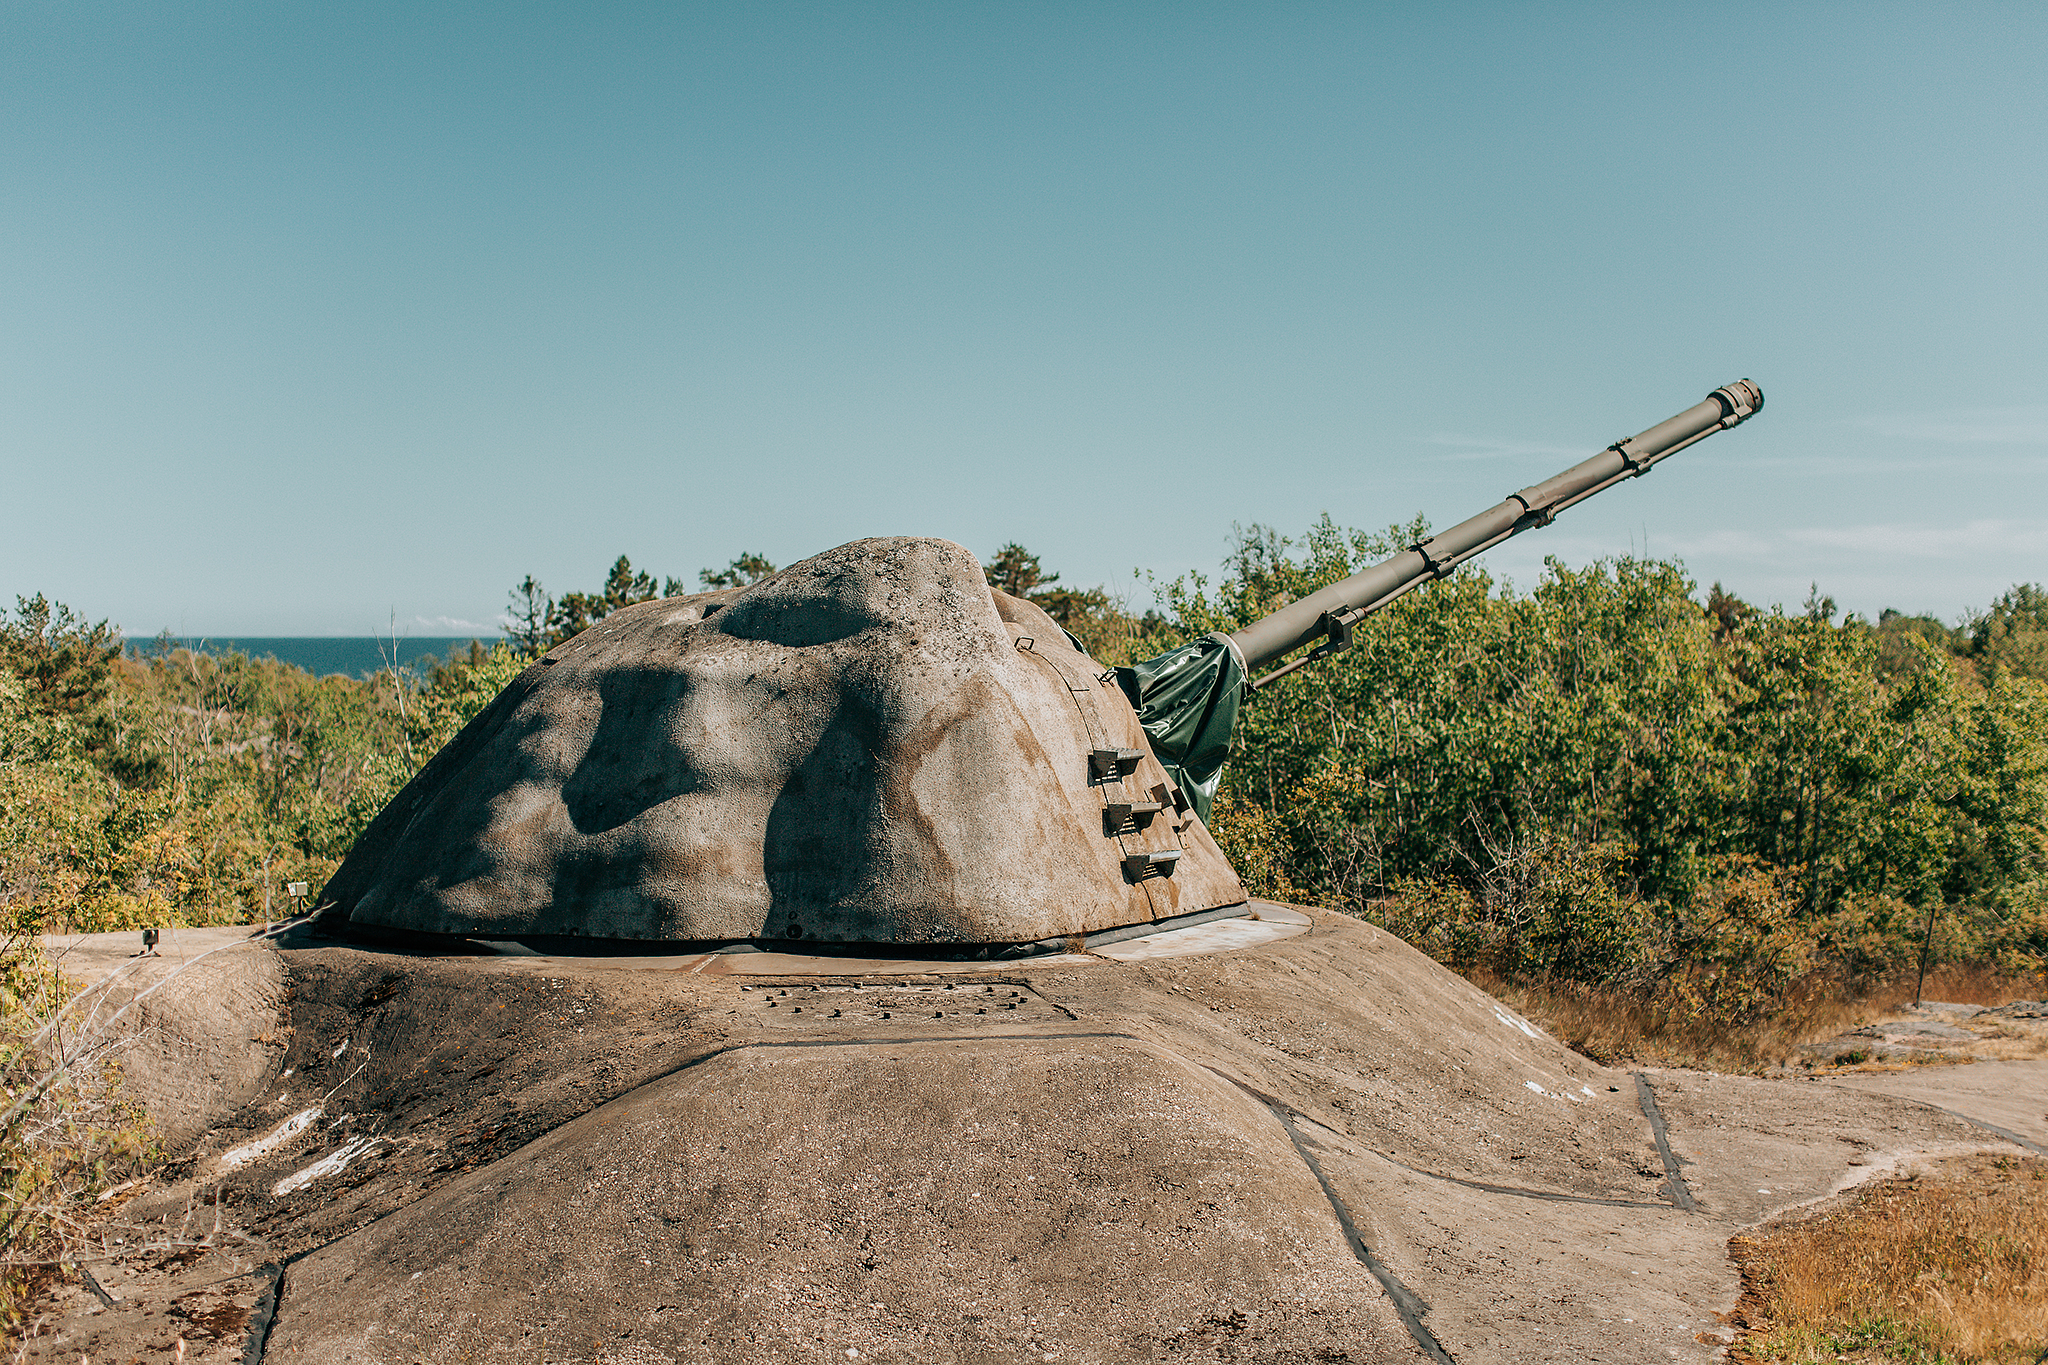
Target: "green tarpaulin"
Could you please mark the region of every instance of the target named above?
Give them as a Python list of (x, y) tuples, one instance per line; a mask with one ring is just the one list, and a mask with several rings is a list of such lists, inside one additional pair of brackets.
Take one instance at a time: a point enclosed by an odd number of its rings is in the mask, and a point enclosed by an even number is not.
[(1202, 820), (1207, 823), (1247, 677), (1238, 655), (1222, 634), (1214, 634), (1148, 661), (1115, 669), (1116, 681), (1130, 699), (1162, 765), (1189, 796)]

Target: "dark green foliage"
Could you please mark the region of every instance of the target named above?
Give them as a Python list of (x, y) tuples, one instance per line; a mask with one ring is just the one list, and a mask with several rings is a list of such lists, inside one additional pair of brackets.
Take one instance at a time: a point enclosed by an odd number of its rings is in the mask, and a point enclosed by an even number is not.
[[(593, 592), (569, 592), (558, 599), (547, 593), (543, 583), (529, 574), (509, 592), (508, 635), (514, 648), (524, 657), (533, 658), (570, 639), (622, 607), (662, 597), (685, 596), (687, 589), (681, 580), (668, 576), (658, 588), (654, 576), (635, 570), (627, 556), (621, 555), (610, 568), (602, 588)], [(758, 556), (744, 554), (734, 562), (732, 573), (758, 571), (747, 582), (773, 571), (773, 566)], [(708, 585), (714, 576), (707, 570), (704, 575)]]
[[(0, 899), (7, 932), (239, 921), (281, 909), (284, 881), (322, 882), (370, 819), (413, 772), (526, 663), (515, 650), (472, 643), (467, 653), (366, 679), (314, 675), (274, 660), (161, 648), (146, 659), (123, 659), (105, 643), (113, 633), (84, 626), (56, 607), (30, 635), (29, 660), (71, 651), (54, 687), (32, 689), (9, 655), (0, 661)], [(38, 702), (52, 694), (67, 699), (61, 711)]]
[(2000, 597), (1988, 610), (1967, 620), (1968, 652), (1987, 686), (2009, 675), (2048, 682), (2048, 590), (2037, 584), (2019, 584)]
[(1728, 640), (1755, 616), (1756, 609), (1732, 594), (1727, 593), (1718, 581), (1710, 589), (1705, 609), (1715, 638), (1724, 642)]
[(986, 580), (991, 587), (1015, 597), (1028, 599), (1042, 587), (1058, 581), (1059, 574), (1045, 575), (1038, 555), (1032, 554), (1019, 544), (1012, 542), (1001, 547), (990, 561), (983, 565)]
[(621, 555), (612, 567), (601, 590), (595, 593), (571, 592), (554, 601), (547, 614), (550, 647), (573, 637), (621, 607), (653, 599), (660, 595), (652, 576), (634, 570), (627, 556)]
[(1896, 681), (1904, 675), (1930, 666), (1948, 667), (1950, 658), (1966, 651), (1968, 640), (1966, 632), (1950, 628), (1932, 616), (1909, 616), (1892, 609), (1887, 609), (1880, 614), (1875, 630), (1878, 651), (1876, 665), (1879, 675), (1888, 681)]
[[(2048, 693), (2014, 662), (2046, 602), (2037, 590), (2014, 589), (1969, 634), (2002, 663), (1978, 673), (1951, 663), (1961, 638), (1893, 613), (1874, 628), (1816, 592), (1800, 611), (1760, 610), (1715, 587), (1702, 606), (1679, 564), (1618, 558), (1575, 570), (1554, 562), (1531, 592), (1500, 587), (1475, 566), (1406, 597), (1357, 627), (1352, 648), (1256, 695), (1246, 706), (1225, 772), (1218, 830), (1229, 847), (1244, 810), (1260, 808), (1262, 857), (1282, 839), (1281, 877), (1309, 899), (1376, 914), (1452, 963), (1521, 978), (1673, 984), (1711, 960), (1750, 985), (1688, 988), (1704, 1010), (1754, 1009), (1760, 980), (1785, 990), (1800, 970), (1894, 971), (1927, 906), (1940, 911), (1951, 953), (2024, 953), (2048, 871)], [(1371, 563), (1424, 532), (1417, 524), (1373, 536), (1322, 520), (1296, 545), (1259, 526), (1241, 532), (1219, 583), (1184, 578), (1167, 589), (1178, 638), (1235, 627)]]
[(1073, 589), (1056, 587), (1061, 575), (1042, 571), (1039, 555), (1032, 554), (1019, 544), (1009, 543), (1000, 548), (992, 560), (983, 565), (985, 577), (990, 586), (1013, 596), (1033, 602), (1064, 627), (1074, 631), (1076, 625), (1102, 616), (1111, 610), (1110, 598), (1104, 589)]
[(1480, 877), (1462, 878), (1446, 874), (1405, 879), (1396, 885), (1396, 895), (1379, 903), (1381, 924), (1460, 971), (1483, 969), (1508, 979), (1541, 978), (1600, 984), (1626, 979), (1639, 969), (1648, 926), (1645, 904), (1616, 885), (1609, 855), (1555, 839), (1502, 857)]
[(1124, 665), (1152, 657), (1184, 642), (1172, 633), (1164, 616), (1154, 609), (1139, 616), (1130, 615), (1105, 588), (1075, 589), (1058, 587), (1059, 574), (1043, 572), (1040, 558), (1015, 542), (1004, 545), (983, 567), (986, 580), (993, 588), (1036, 604), (1079, 641), (1092, 657), (1108, 665)]
[(745, 586), (759, 581), (776, 572), (776, 566), (764, 557), (752, 552), (743, 552), (724, 569), (715, 571), (708, 569), (700, 571), (700, 582), (705, 590), (712, 590)]
[[(634, 569), (628, 557), (622, 554), (610, 569), (603, 587), (595, 592), (569, 592), (558, 599), (549, 595), (541, 582), (529, 574), (509, 592), (509, 636), (515, 649), (526, 657), (535, 657), (579, 634), (621, 607), (661, 597), (684, 596), (689, 592), (683, 580), (668, 576), (658, 586), (653, 576)], [(703, 570), (699, 575), (705, 589), (740, 586), (755, 582), (775, 572), (775, 566), (761, 555), (744, 551), (726, 570)]]
[(105, 621), (89, 623), (62, 604), (53, 604), (39, 593), (32, 597), (17, 597), (17, 613), (11, 622), (0, 610), (0, 667), (12, 672), (25, 686), (27, 705), (48, 715), (78, 715), (104, 699), (111, 669), (122, 648), (120, 633)]

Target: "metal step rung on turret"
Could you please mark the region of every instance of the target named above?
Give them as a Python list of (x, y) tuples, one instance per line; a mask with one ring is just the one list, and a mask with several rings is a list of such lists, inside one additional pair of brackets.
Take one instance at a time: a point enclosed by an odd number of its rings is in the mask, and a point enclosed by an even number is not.
[(1134, 880), (1142, 878), (1149, 869), (1157, 868), (1162, 875), (1171, 876), (1175, 864), (1183, 856), (1181, 849), (1164, 851), (1129, 854), (1121, 860), (1126, 873)]
[(1134, 771), (1144, 755), (1143, 750), (1115, 748), (1099, 748), (1090, 751), (1090, 769), (1092, 778), (1099, 780), (1119, 778)]
[(1104, 807), (1105, 828), (1107, 833), (1114, 834), (1120, 831), (1128, 824), (1134, 824), (1141, 829), (1148, 825), (1153, 817), (1167, 807), (1161, 801), (1146, 802), (1111, 802)]

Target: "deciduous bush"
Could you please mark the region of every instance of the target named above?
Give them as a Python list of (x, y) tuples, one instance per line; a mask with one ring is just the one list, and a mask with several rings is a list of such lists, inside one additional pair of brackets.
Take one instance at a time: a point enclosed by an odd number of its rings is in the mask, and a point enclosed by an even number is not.
[[(1820, 975), (1842, 985), (1878, 979), (1912, 965), (1931, 914), (1937, 961), (1995, 959), (2010, 969), (2040, 969), (2048, 940), (2042, 909), (2048, 865), (2048, 691), (2029, 669), (2040, 591), (2019, 589), (1967, 632), (1892, 614), (1875, 627), (1816, 595), (1797, 611), (1755, 609), (1716, 588), (1704, 602), (1679, 563), (1621, 558), (1574, 569), (1554, 562), (1526, 593), (1468, 566), (1359, 623), (1352, 647), (1250, 698), (1225, 771), (1219, 836), (1233, 854), (1251, 830), (1262, 878), (1373, 918), (1455, 966), (1508, 979), (1622, 985), (1679, 1012), (1728, 1021), (1755, 1017)], [(1172, 639), (1234, 628), (1374, 562), (1425, 533), (1420, 523), (1372, 535), (1322, 520), (1295, 546), (1264, 527), (1241, 533), (1218, 581), (1187, 576), (1166, 587)]]

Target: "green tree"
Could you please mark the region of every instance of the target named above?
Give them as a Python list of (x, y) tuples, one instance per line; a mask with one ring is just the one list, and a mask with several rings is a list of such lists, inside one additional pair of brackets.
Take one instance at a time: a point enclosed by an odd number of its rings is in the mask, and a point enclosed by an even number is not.
[(1013, 541), (1001, 547), (992, 559), (982, 566), (988, 585), (1011, 596), (1032, 602), (1078, 639), (1091, 656), (1107, 664), (1128, 662), (1140, 638), (1164, 625), (1156, 612), (1147, 619), (1136, 619), (1121, 611), (1104, 588), (1076, 589), (1057, 587), (1061, 575), (1044, 571), (1039, 557)]
[(2048, 681), (2048, 589), (2039, 584), (2017, 584), (1995, 601), (1984, 613), (1971, 615), (1965, 623), (1969, 652), (1984, 683), (1988, 686), (2009, 675)]
[(539, 580), (529, 574), (509, 592), (508, 634), (515, 648), (529, 657), (536, 657), (550, 647), (551, 636), (550, 618), (554, 608), (554, 600)]
[(762, 580), (777, 571), (776, 566), (763, 556), (752, 552), (742, 552), (723, 570), (703, 569), (698, 576), (704, 590), (714, 590), (746, 586)]
[(1716, 639), (1725, 643), (1741, 630), (1756, 614), (1756, 609), (1738, 597), (1725, 591), (1721, 583), (1717, 581), (1711, 587), (1705, 607)]
[[(1888, 608), (1881, 612), (1874, 630), (1877, 642), (1876, 670), (1886, 682), (1895, 682), (1914, 669), (1929, 666), (1946, 666), (1949, 659), (1968, 653), (1967, 633), (1950, 628), (1933, 616), (1911, 616)], [(1915, 641), (1933, 648), (1923, 649), (1916, 646)]]
[[(579, 634), (622, 607), (654, 599), (687, 595), (687, 585), (676, 577), (667, 577), (658, 584), (652, 575), (635, 570), (627, 556), (621, 555), (611, 568), (601, 589), (593, 592), (569, 592), (558, 599), (548, 594), (540, 581), (529, 574), (509, 593), (508, 634), (514, 648), (526, 657), (535, 657)], [(747, 551), (736, 558), (726, 570), (705, 570), (699, 575), (706, 589), (743, 586), (758, 581), (777, 571), (774, 565), (764, 557)]]
[(425, 686), (421, 688), (411, 715), (415, 751), (428, 758), (448, 742), (529, 666), (530, 660), (512, 647), (500, 644), (487, 650), (474, 640), (466, 654), (432, 666)]
[[(548, 648), (572, 638), (620, 608), (656, 598), (659, 594), (655, 580), (648, 574), (634, 570), (627, 556), (621, 555), (611, 568), (602, 589), (594, 593), (570, 592), (553, 601), (547, 612)], [(514, 594), (523, 594), (525, 586), (523, 582)]]
[(1019, 544), (1012, 542), (1002, 546), (991, 560), (982, 566), (988, 585), (1012, 596), (1028, 600), (1043, 587), (1056, 583), (1060, 577), (1056, 573), (1048, 575), (1043, 572), (1039, 555), (1032, 554)]
[(26, 704), (47, 712), (78, 715), (105, 699), (114, 662), (122, 652), (120, 632), (104, 620), (91, 624), (63, 604), (52, 603), (40, 593), (32, 597), (17, 597), (17, 611), (11, 622), (0, 612), (0, 664), (15, 674), (25, 686)]
[[(1938, 632), (1844, 619), (1817, 590), (1800, 612), (1760, 611), (1717, 587), (1702, 605), (1679, 564), (1620, 558), (1573, 570), (1552, 560), (1533, 592), (1514, 592), (1471, 565), (1396, 602), (1355, 627), (1352, 648), (1249, 698), (1224, 776), (1218, 832), (1228, 845), (1251, 829), (1261, 866), (1316, 900), (1362, 910), (1394, 896), (1414, 909), (1403, 927), (1452, 961), (1487, 962), (1514, 973), (1663, 972), (1710, 949), (1759, 981), (1783, 982), (1785, 934), (1803, 934), (1837, 963), (1891, 963), (1922, 910), (2017, 925), (2044, 899), (2048, 736), (2043, 689), (2012, 670), (1988, 690), (1950, 667)], [(1240, 529), (1217, 582), (1190, 575), (1166, 586), (1172, 637), (1232, 629), (1379, 559), (1427, 532), (1419, 523), (1369, 535), (1322, 519), (1297, 541), (1260, 526)], [(2020, 942), (2033, 930), (1979, 928), (1977, 942)], [(2017, 593), (2003, 615), (2026, 615)]]

